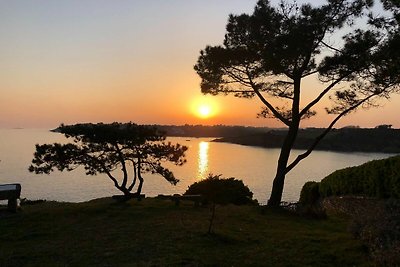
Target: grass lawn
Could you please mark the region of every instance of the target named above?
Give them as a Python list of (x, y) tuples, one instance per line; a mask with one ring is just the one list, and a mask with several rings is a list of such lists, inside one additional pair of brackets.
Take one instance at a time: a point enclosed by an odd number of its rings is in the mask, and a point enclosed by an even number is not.
[(344, 218), (332, 217), (326, 220), (315, 220), (302, 218), (284, 211), (269, 210), (255, 206), (217, 206), (213, 235), (206, 234), (211, 210), (206, 207), (194, 208), (192, 204), (183, 202), (178, 208), (171, 201), (148, 198), (140, 202), (133, 200), (125, 204), (120, 204), (109, 198), (105, 198), (83, 203), (65, 203), (47, 202), (30, 206), (23, 206), (21, 211), (12, 215), (0, 215), (0, 266), (170, 266), (361, 266), (369, 266), (368, 256), (361, 244), (346, 231), (347, 223)]

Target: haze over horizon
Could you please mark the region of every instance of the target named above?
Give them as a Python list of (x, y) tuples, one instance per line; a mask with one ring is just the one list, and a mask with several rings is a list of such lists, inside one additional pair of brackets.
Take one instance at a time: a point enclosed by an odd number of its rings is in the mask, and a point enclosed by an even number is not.
[[(213, 125), (218, 124), (275, 127), (283, 127), (275, 120), (257, 119), (256, 115), (262, 105), (257, 99), (238, 99), (231, 96), (203, 96), (200, 91), (200, 79), (193, 69), (201, 49), (208, 45), (222, 45), (228, 14), (251, 13), (257, 1), (227, 0), (213, 1), (179, 0), (163, 1), (159, 0), (145, 1), (136, 0), (113, 2), (103, 0), (73, 1), (17, 1), (0, 1), (0, 128), (55, 128), (61, 123), (70, 124), (82, 122), (110, 122), (114, 121), (172, 125), (194, 124)], [(398, 117), (400, 106), (395, 104), (400, 100), (398, 95), (382, 103), (383, 107), (355, 113), (344, 118), (335, 126), (357, 125), (364, 127), (373, 127), (380, 124), (391, 124), (396, 128), (400, 128)], [(328, 119), (321, 104), (318, 116), (303, 122), (302, 127), (327, 127)], [(312, 97), (314, 88), (319, 86), (318, 82), (309, 80), (305, 91), (306, 97)], [(325, 1), (313, 1), (312, 4), (319, 4)]]

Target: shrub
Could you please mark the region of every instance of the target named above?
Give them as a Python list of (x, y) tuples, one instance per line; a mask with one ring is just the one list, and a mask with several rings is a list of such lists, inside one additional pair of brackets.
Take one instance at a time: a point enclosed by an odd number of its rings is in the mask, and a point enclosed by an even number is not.
[(319, 190), (319, 183), (317, 182), (311, 181), (306, 183), (305, 183), (301, 190), (299, 202), (302, 205), (312, 205), (316, 203), (320, 197)]
[(317, 182), (311, 181), (306, 183), (305, 183), (301, 191), (300, 195), (299, 204), (296, 211), (302, 215), (320, 219), (326, 218), (326, 213), (320, 202), (319, 183)]
[(215, 175), (209, 174), (209, 176), (204, 180), (195, 183), (189, 186), (187, 190), (183, 195), (195, 195), (199, 194), (203, 196), (206, 202), (212, 202), (210, 221), (208, 229), (208, 234), (212, 234), (212, 227), (215, 215), (216, 204), (237, 204), (235, 205), (253, 204), (257, 202), (252, 199), (253, 194), (248, 187), (244, 185), (243, 181), (232, 178), (224, 179), (220, 179), (221, 175)]
[(235, 205), (252, 204), (256, 202), (253, 198), (252, 200), (253, 194), (248, 187), (244, 185), (243, 181), (233, 178), (229, 178), (225, 179), (219, 177), (222, 175), (214, 175), (210, 174), (207, 178), (203, 180), (190, 185), (184, 195), (193, 195), (200, 194), (208, 201), (212, 202), (216, 204), (237, 204)]
[(338, 170), (329, 175), (322, 180), (319, 186), (319, 192), (322, 197), (349, 195), (356, 195), (380, 198), (400, 198), (400, 156), (396, 156), (387, 159), (371, 161), (359, 166)]

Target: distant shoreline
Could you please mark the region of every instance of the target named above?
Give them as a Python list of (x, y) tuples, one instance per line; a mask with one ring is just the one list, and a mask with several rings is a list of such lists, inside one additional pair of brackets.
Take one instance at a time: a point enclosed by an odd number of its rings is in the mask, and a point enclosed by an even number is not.
[[(215, 138), (212, 142), (223, 142), (251, 146), (270, 148), (280, 148), (286, 135), (287, 129), (281, 128), (254, 127), (248, 126), (236, 126), (216, 125), (212, 126), (196, 125), (147, 125), (156, 127), (165, 133), (169, 137), (202, 138)], [(317, 146), (315, 150), (347, 152), (365, 152), (388, 153), (400, 153), (400, 129), (392, 129), (390, 125), (382, 125), (374, 128), (347, 127), (338, 129), (332, 129)], [(300, 129), (293, 148), (304, 150), (308, 149), (314, 141), (315, 138), (323, 132), (326, 128), (307, 128)], [(58, 127), (49, 131), (55, 132), (59, 132)]]
[[(357, 152), (380, 153), (400, 153), (400, 129), (382, 128), (344, 128), (340, 129), (333, 129), (317, 146), (315, 150), (344, 152)], [(285, 131), (281, 130), (272, 130), (266, 133), (231, 137), (224, 137), (213, 140), (215, 142), (223, 142), (251, 146), (270, 148), (281, 148), (285, 135)], [(296, 149), (306, 150), (310, 147), (314, 140), (324, 129), (320, 128), (308, 128), (300, 130), (296, 141), (293, 148)]]

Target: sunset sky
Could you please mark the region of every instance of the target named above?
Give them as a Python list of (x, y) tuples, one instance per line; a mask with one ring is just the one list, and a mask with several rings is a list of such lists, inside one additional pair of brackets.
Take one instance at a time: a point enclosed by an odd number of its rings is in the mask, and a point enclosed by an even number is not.
[[(193, 68), (201, 49), (208, 45), (222, 44), (228, 14), (251, 13), (257, 0), (148, 0), (113, 1), (99, 0), (78, 0), (60, 1), (48, 0), (26, 1), (0, 1), (0, 128), (20, 127), (31, 128), (56, 127), (61, 123), (130, 121), (147, 124), (209, 124), (246, 125), (280, 127), (277, 121), (255, 118), (262, 104), (257, 100), (237, 99), (232, 96), (202, 96), (199, 85), (200, 80)], [(337, 126), (354, 125), (373, 127), (379, 124), (391, 124), (399, 128), (400, 97), (393, 97), (390, 101), (382, 102), (383, 108), (361, 111), (342, 120)], [(321, 109), (320, 116), (305, 122), (302, 126), (328, 126), (327, 117)], [(306, 94), (310, 94), (318, 88), (318, 82), (308, 80)]]

